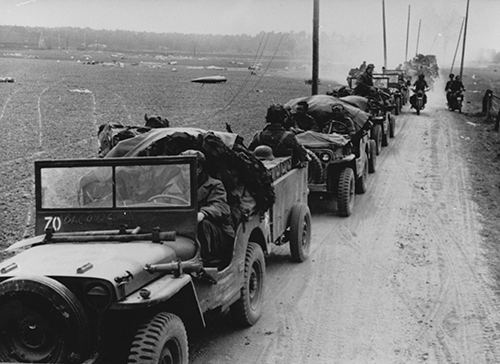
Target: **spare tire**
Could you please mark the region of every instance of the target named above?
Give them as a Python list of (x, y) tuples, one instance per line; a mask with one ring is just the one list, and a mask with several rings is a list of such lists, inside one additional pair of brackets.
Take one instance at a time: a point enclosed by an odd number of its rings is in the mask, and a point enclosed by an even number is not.
[(9, 279), (0, 283), (0, 362), (67, 363), (82, 362), (89, 355), (89, 325), (81, 304), (73, 293), (66, 287), (57, 281), (48, 277), (35, 276), (31, 277), (17, 277)]

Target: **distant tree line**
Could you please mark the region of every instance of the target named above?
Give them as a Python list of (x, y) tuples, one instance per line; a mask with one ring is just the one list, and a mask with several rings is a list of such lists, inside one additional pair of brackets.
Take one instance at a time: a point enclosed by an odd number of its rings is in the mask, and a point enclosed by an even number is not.
[[(37, 48), (42, 49), (104, 49), (112, 51), (149, 51), (167, 54), (172, 53), (209, 54), (231, 54), (288, 57), (309, 57), (311, 53), (312, 42), (311, 35), (305, 32), (261, 32), (255, 35), (240, 34), (234, 35), (163, 33), (141, 32), (118, 30), (98, 30), (87, 28), (75, 28), (71, 27), (53, 28), (9, 26), (0, 26), (0, 48), (7, 49)], [(329, 52), (334, 44), (336, 49), (344, 51), (334, 53), (347, 55), (345, 50), (353, 46), (358, 40), (344, 37), (337, 34), (328, 34), (322, 33), (320, 37), (322, 44), (329, 45)], [(330, 57), (329, 53), (323, 56)]]

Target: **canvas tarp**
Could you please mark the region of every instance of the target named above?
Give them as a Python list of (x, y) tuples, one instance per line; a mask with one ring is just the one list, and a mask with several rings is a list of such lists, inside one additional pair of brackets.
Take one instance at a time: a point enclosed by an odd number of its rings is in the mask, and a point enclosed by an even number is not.
[(342, 146), (346, 145), (350, 140), (339, 134), (334, 133), (330, 134), (326, 134), (312, 131), (308, 131), (298, 134), (296, 137), (299, 143), (307, 147), (314, 148), (328, 148)]
[(313, 95), (313, 96), (297, 98), (291, 100), (286, 103), (284, 107), (294, 112), (298, 102), (302, 101), (306, 101), (309, 106), (308, 113), (316, 120), (320, 123), (324, 124), (332, 119), (332, 106), (339, 104), (343, 106), (358, 128), (362, 128), (370, 116), (370, 115), (359, 108), (343, 100), (343, 98), (338, 98), (328, 95)]

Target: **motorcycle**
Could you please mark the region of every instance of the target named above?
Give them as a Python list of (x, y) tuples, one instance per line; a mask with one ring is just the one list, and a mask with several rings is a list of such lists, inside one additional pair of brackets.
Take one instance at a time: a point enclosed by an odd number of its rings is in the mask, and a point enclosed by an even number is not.
[(449, 98), (449, 102), (448, 107), (450, 111), (458, 110), (460, 114), (462, 111), (462, 107), (464, 96), (462, 92), (460, 91), (454, 91), (456, 92), (451, 92)]
[(412, 107), (416, 110), (416, 114), (420, 116), (420, 111), (424, 109), (425, 105), (424, 101), (425, 95), (425, 94), (424, 90), (419, 90), (413, 89), (411, 90), (415, 93), (410, 97), (410, 102)]

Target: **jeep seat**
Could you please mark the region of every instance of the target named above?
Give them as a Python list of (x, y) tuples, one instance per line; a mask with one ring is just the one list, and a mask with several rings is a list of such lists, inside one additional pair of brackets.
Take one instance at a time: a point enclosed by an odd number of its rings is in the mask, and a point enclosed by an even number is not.
[(178, 235), (174, 241), (167, 241), (163, 243), (175, 251), (176, 257), (182, 261), (190, 260), (190, 259), (194, 258), (198, 249), (196, 243), (191, 240), (191, 239)]

